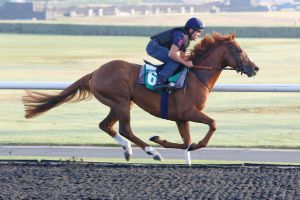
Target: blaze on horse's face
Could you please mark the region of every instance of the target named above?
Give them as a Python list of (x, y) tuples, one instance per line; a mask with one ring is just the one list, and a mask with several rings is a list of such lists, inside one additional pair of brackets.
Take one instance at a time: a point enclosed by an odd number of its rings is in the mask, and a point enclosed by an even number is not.
[(256, 64), (251, 61), (248, 56), (242, 48), (233, 40), (234, 41), (230, 41), (226, 42), (226, 46), (230, 55), (228, 59), (227, 60), (227, 64), (238, 72), (246, 74), (249, 77), (255, 76), (259, 69), (256, 65)]

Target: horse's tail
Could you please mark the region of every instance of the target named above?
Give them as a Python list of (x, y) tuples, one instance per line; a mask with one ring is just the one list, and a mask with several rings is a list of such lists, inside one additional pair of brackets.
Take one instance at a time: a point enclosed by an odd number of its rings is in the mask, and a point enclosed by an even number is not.
[(38, 92), (26, 91), (26, 93), (22, 98), (25, 108), (25, 117), (28, 118), (32, 118), (41, 114), (53, 108), (62, 104), (63, 103), (68, 102), (72, 100), (72, 102), (78, 102), (85, 99), (89, 98), (91, 96), (91, 92), (89, 84), (89, 81), (92, 75), (92, 73), (91, 73), (84, 76), (75, 82), (58, 94), (56, 95), (52, 95)]

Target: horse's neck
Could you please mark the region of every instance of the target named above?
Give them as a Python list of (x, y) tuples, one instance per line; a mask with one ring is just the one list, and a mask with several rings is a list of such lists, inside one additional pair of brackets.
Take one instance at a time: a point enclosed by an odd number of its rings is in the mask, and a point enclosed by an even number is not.
[(211, 91), (218, 79), (222, 71), (221, 69), (223, 58), (222, 51), (221, 53), (222, 49), (220, 48), (218, 48), (213, 51), (205, 58), (197, 63), (197, 65), (205, 66), (208, 67), (212, 67), (212, 69), (193, 69), (193, 71), (199, 80)]

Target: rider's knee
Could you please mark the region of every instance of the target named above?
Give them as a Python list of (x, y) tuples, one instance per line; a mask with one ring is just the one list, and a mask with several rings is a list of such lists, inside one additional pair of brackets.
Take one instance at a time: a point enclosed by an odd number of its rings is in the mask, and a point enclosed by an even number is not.
[(209, 124), (211, 125), (209, 125), (211, 130), (215, 131), (217, 129), (217, 125), (215, 121), (214, 120)]

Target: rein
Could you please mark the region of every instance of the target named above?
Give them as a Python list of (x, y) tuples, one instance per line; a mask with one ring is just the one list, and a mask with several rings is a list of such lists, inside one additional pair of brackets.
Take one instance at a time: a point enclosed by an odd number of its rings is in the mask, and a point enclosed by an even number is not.
[(211, 70), (214, 68), (212, 67), (203, 66), (197, 65), (199, 66), (194, 66), (191, 68), (204, 69)]
[[(191, 67), (192, 68), (202, 69), (211, 70), (214, 68), (212, 67), (205, 66), (199, 65), (193, 65), (195, 66)], [(216, 47), (215, 47), (211, 49), (202, 56), (201, 59), (205, 59)]]
[[(237, 73), (241, 72), (242, 75), (243, 68), (242, 66), (235, 68), (233, 68), (229, 66), (224, 66), (226, 67), (222, 67), (222, 70), (233, 70), (237, 71)], [(203, 69), (212, 70), (213, 68), (214, 67), (203, 66), (197, 65), (199, 66), (194, 66), (191, 68)]]

